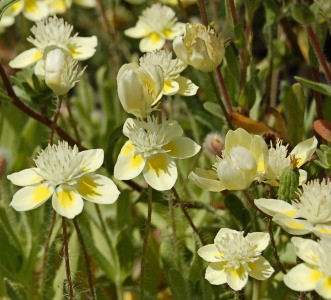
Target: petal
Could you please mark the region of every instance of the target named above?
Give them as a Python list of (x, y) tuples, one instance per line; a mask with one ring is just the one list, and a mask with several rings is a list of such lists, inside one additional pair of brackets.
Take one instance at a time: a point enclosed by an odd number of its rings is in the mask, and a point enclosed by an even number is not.
[(245, 270), (243, 266), (241, 266), (237, 269), (233, 268), (227, 272), (227, 282), (232, 289), (236, 291), (238, 291), (242, 289), (246, 284), (248, 280), (248, 272), (246, 271)]
[(81, 6), (88, 8), (91, 8), (96, 6), (96, 1), (94, 0), (73, 0), (74, 3)]
[(248, 233), (246, 237), (246, 239), (250, 241), (252, 244), (256, 245), (255, 251), (263, 251), (268, 246), (270, 239), (270, 237), (268, 233), (262, 232), (255, 232), (251, 233)]
[(42, 60), (38, 60), (34, 67), (34, 71), (35, 75), (36, 75), (41, 78), (44, 79), (45, 73), (45, 60), (41, 59)]
[(168, 95), (168, 96), (176, 94), (179, 90), (179, 85), (177, 81), (175, 80), (168, 80), (164, 82), (163, 90), (162, 91), (164, 95)]
[(319, 256), (320, 251), (320, 247), (318, 243), (315, 241), (298, 237), (292, 237), (291, 241), (295, 248), (296, 255), (305, 262), (306, 262), (313, 266), (317, 266), (317, 267), (321, 265), (321, 259)]
[(125, 35), (130, 37), (133, 38), (141, 38), (146, 36), (151, 32), (144, 27), (142, 23), (138, 21), (135, 27), (130, 28), (125, 30), (124, 33)]
[(120, 193), (118, 189), (112, 180), (107, 177), (100, 175), (94, 174), (86, 175), (81, 178), (78, 183), (76, 188), (79, 194), (85, 199), (92, 202), (100, 204), (110, 204), (114, 203), (117, 199)]
[(176, 37), (181, 35), (184, 34), (185, 30), (185, 24), (180, 22), (178, 22), (171, 28), (166, 28), (162, 33), (168, 40), (172, 40)]
[(205, 275), (205, 279), (209, 281), (210, 283), (211, 284), (216, 285), (220, 285), (226, 283), (227, 279), (226, 273), (223, 268), (223, 264), (221, 263), (212, 263), (207, 267)]
[(24, 16), (28, 19), (32, 21), (37, 21), (41, 20), (49, 15), (49, 10), (46, 1), (30, 0), (26, 0), (24, 4), (23, 13)]
[(293, 268), (285, 275), (284, 276), (283, 280), (286, 286), (295, 291), (310, 291), (315, 289), (322, 275), (317, 269), (313, 269), (306, 264), (305, 263), (301, 263)]
[(93, 149), (91, 150), (86, 150), (78, 153), (78, 159), (80, 162), (80, 168), (82, 169), (81, 173), (88, 173), (93, 172), (101, 167), (103, 163), (104, 159), (104, 153), (103, 149)]
[(185, 46), (183, 39), (183, 37), (179, 36), (175, 38), (173, 42), (173, 49), (177, 57), (184, 62), (188, 64), (189, 63), (188, 52)]
[(227, 238), (231, 237), (232, 236), (236, 236), (238, 233), (238, 231), (228, 228), (221, 228), (216, 235), (214, 239), (214, 243), (216, 244), (218, 240), (222, 240), (224, 237)]
[(12, 200), (10, 204), (16, 211), (26, 211), (31, 210), (38, 207), (43, 204), (46, 200), (48, 200), (54, 191), (53, 187), (49, 187), (44, 184), (40, 184), (36, 185), (25, 187), (17, 191), (14, 195)]
[(97, 38), (96, 36), (93, 36), (89, 37), (72, 37), (68, 46), (68, 47), (72, 54), (72, 57), (77, 60), (85, 60), (93, 56), (96, 50), (97, 45), (98, 43)]
[(216, 244), (208, 244), (198, 249), (197, 254), (206, 261), (209, 262), (220, 262), (222, 259), (223, 254), (221, 252), (220, 253), (215, 245)]
[(320, 225), (315, 225), (314, 229), (313, 230), (313, 231), (317, 236), (322, 237), (330, 237), (331, 235), (331, 227), (330, 225), (318, 224)]
[(12, 60), (9, 62), (9, 66), (12, 68), (24, 68), (34, 63), (40, 59), (42, 57), (43, 53), (39, 50), (36, 48), (32, 48), (23, 52), (17, 56)]
[(114, 175), (116, 179), (123, 180), (128, 180), (137, 177), (141, 173), (145, 166), (145, 161), (141, 155), (135, 155), (133, 149), (134, 151), (134, 146), (131, 141), (127, 141), (122, 148), (114, 168)]
[(296, 235), (303, 235), (308, 233), (312, 231), (312, 227), (310, 223), (304, 220), (296, 219), (292, 218), (282, 215), (277, 215), (273, 217), (273, 221), (281, 226), (286, 231), (291, 234)]
[(147, 183), (153, 188), (159, 191), (170, 190), (174, 185), (177, 179), (177, 168), (175, 163), (166, 155), (162, 154), (158, 154), (153, 156), (147, 160), (145, 168), (143, 172), (144, 177)]
[(151, 33), (148, 37), (143, 38), (140, 42), (139, 47), (141, 52), (150, 52), (155, 50), (159, 50), (164, 46), (165, 42), (165, 40), (159, 34), (155, 33)]
[(28, 168), (28, 169), (21, 170), (23, 171), (13, 173), (7, 176), (7, 180), (8, 179), (14, 184), (18, 186), (25, 186), (32, 185), (38, 183), (42, 180), (41, 175), (40, 177), (36, 171), (39, 169), (35, 168)]
[(81, 213), (83, 209), (84, 204), (83, 200), (79, 194), (73, 187), (65, 185), (58, 187), (53, 195), (52, 200), (52, 204), (55, 211), (62, 216), (67, 218), (72, 219), (77, 215)]
[(173, 139), (169, 143), (163, 146), (163, 147), (167, 152), (168, 150), (167, 154), (173, 157), (182, 159), (191, 157), (195, 155), (200, 151), (201, 147), (191, 139), (187, 137), (177, 137)]
[(190, 79), (181, 76), (176, 79), (179, 85), (179, 89), (178, 93), (181, 95), (186, 96), (192, 96), (196, 94), (199, 88), (198, 86), (193, 83)]
[(296, 217), (298, 212), (296, 208), (290, 204), (282, 200), (260, 198), (262, 199), (258, 199), (254, 200), (255, 205), (262, 211), (267, 214), (271, 216), (275, 216), (276, 214), (280, 214), (286, 216), (295, 218)]
[(224, 187), (218, 179), (216, 172), (212, 170), (196, 169), (195, 172), (190, 173), (188, 178), (192, 180), (197, 186), (208, 191), (217, 192), (224, 190)]
[(317, 293), (321, 296), (326, 299), (331, 299), (331, 277), (323, 277), (318, 283), (316, 288), (315, 289)]
[(299, 172), (299, 186), (301, 186), (301, 185), (306, 183), (308, 176), (307, 172), (304, 170), (300, 169), (298, 170)]
[(273, 274), (274, 270), (272, 266), (270, 264), (264, 257), (260, 256), (256, 261), (249, 263), (248, 264), (250, 268), (249, 275), (254, 278), (258, 280), (265, 280), (267, 279)]
[(317, 138), (313, 137), (311, 138), (306, 140), (296, 145), (294, 149), (291, 151), (290, 155), (294, 155), (297, 160), (297, 165), (298, 169), (301, 166), (311, 158), (316, 149), (318, 143)]

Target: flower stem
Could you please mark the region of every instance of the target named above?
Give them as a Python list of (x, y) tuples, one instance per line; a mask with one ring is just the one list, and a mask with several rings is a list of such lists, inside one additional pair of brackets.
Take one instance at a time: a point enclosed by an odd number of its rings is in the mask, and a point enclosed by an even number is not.
[(272, 219), (270, 216), (268, 219), (268, 229), (270, 237), (271, 243), (271, 245), (273, 249), (275, 258), (278, 266), (281, 271), (285, 274), (286, 274), (286, 271), (280, 260), (277, 249), (273, 233), (272, 226)]
[(148, 211), (146, 223), (145, 228), (145, 233), (143, 245), (141, 263), (141, 271), (140, 290), (140, 299), (143, 300), (145, 299), (144, 296), (145, 289), (144, 284), (145, 261), (146, 257), (147, 250), (151, 225), (152, 207), (152, 188), (148, 186)]
[[(185, 206), (181, 205), (180, 206), (185, 216), (193, 231), (195, 232), (199, 239), (202, 245), (205, 245), (205, 242), (198, 230), (194, 224), (188, 212), (187, 211)], [(173, 186), (172, 190), (175, 196), (177, 202), (180, 203), (181, 201), (177, 192), (175, 188)]]
[(55, 129), (59, 115), (60, 115), (60, 111), (62, 104), (63, 97), (57, 97), (57, 106), (52, 123), (51, 127), (51, 131), (49, 139), (49, 143), (52, 145), (53, 144)]
[(206, 8), (205, 0), (198, 0), (198, 4), (200, 13), (200, 15), (202, 22), (205, 26), (208, 26), (208, 20)]
[(227, 122), (229, 128), (232, 129), (233, 127), (231, 121), (231, 119), (229, 115), (221, 98), (220, 93), (215, 81), (212, 73), (208, 73), (209, 75), (210, 80), (214, 90), (215, 94), (220, 106), (223, 113)]
[(231, 114), (233, 110), (232, 109), (231, 101), (229, 97), (225, 83), (223, 76), (221, 72), (220, 66), (219, 65), (216, 69), (216, 72), (219, 83), (224, 97), (225, 103), (225, 105), (229, 113)]
[(42, 260), (41, 273), (41, 277), (40, 284), (42, 285), (46, 271), (46, 260), (48, 255), (50, 239), (54, 228), (56, 218), (56, 214), (55, 210), (52, 210), (51, 224), (50, 225), (47, 236), (44, 248), (44, 251)]
[[(8, 94), (12, 99), (12, 104), (14, 105), (20, 110), (27, 115), (34, 119), (50, 128), (52, 128), (53, 121), (45, 116), (41, 114), (38, 113), (23, 103), (17, 96), (12, 87), (8, 77), (3, 67), (0, 62), (0, 77), (1, 77)], [(56, 125), (55, 124), (54, 129), (59, 136), (60, 137), (64, 140), (65, 140), (72, 146), (76, 144), (80, 150), (85, 150), (85, 148), (83, 147), (76, 141), (72, 138), (62, 129)]]
[(81, 143), (81, 140), (77, 126), (77, 124), (74, 118), (73, 117), (72, 111), (71, 109), (71, 105), (68, 97), (66, 97), (66, 104), (69, 116), (69, 120), (74, 131), (76, 140), (80, 143)]
[(321, 48), (317, 38), (311, 26), (312, 25), (308, 25), (306, 26), (305, 26), (308, 36), (309, 40), (313, 47), (316, 55), (323, 70), (325, 74), (327, 80), (330, 85), (331, 83), (331, 74), (327, 61)]
[(170, 197), (168, 202), (170, 217), (171, 226), (172, 230), (172, 241), (174, 248), (175, 253), (177, 260), (177, 265), (179, 268), (180, 270), (180, 262), (178, 250), (177, 243), (176, 223), (175, 219), (174, 202), (172, 197)]
[(88, 277), (88, 282), (90, 291), (91, 299), (94, 300), (95, 300), (95, 295), (94, 291), (92, 274), (90, 266), (89, 257), (86, 248), (82, 233), (81, 232), (79, 226), (79, 225), (76, 219), (73, 219), (73, 221), (77, 234), (79, 242), (80, 242), (84, 257), (86, 266), (86, 270)]
[(63, 246), (65, 264), (66, 276), (68, 287), (69, 296), (69, 300), (73, 300), (74, 298), (72, 281), (71, 276), (70, 266), (69, 259), (68, 245), (67, 228), (66, 221), (65, 217), (62, 217), (62, 224), (63, 236), (64, 248)]

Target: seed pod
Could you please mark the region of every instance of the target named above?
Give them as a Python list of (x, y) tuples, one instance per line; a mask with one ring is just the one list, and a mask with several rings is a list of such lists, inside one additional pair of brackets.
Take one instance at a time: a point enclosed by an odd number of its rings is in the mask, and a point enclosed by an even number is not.
[(296, 168), (289, 167), (284, 169), (280, 178), (280, 185), (278, 191), (278, 199), (280, 199), (289, 202), (295, 199), (297, 189), (299, 185), (299, 172), (297, 168)]

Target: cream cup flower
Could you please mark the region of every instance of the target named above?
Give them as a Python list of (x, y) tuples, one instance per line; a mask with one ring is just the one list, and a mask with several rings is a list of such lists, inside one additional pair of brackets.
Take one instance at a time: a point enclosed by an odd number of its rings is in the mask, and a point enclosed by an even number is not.
[[(308, 161), (309, 161), (316, 150), (318, 142), (316, 138), (312, 137), (297, 144), (293, 150), (288, 154), (287, 146), (282, 145), (281, 141), (278, 141), (275, 146), (269, 148), (268, 157), (268, 162), (265, 173), (264, 177), (265, 182), (271, 185), (275, 186), (279, 186), (279, 180), (285, 168), (290, 167), (291, 161), (291, 157), (294, 157), (296, 160), (296, 167), (299, 168)], [(307, 173), (305, 170), (299, 169), (300, 176), (299, 180), (300, 184), (305, 183), (307, 179)]]
[(173, 42), (173, 49), (178, 58), (197, 69), (206, 72), (210, 72), (216, 69), (216, 68), (222, 61), (225, 54), (225, 40), (212, 29), (200, 24), (188, 24), (186, 26), (186, 30), (184, 36), (176, 37)]
[(206, 270), (205, 277), (212, 285), (220, 285), (226, 283), (235, 291), (241, 290), (246, 285), (248, 280), (248, 275), (258, 280), (266, 280), (271, 276), (274, 270), (270, 264), (261, 254), (263, 250), (267, 247), (270, 239), (268, 233), (260, 232), (249, 233), (245, 238), (243, 232), (239, 232), (228, 228), (221, 228), (214, 239), (214, 244), (209, 244), (202, 247), (198, 250), (198, 255), (208, 262), (210, 263)]
[(38, 22), (31, 30), (35, 37), (30, 36), (27, 40), (35, 46), (35, 47), (25, 51), (20, 54), (12, 60), (10, 61), (9, 66), (13, 68), (23, 68), (35, 64), (35, 72), (37, 75), (44, 76), (45, 60), (48, 52), (54, 49), (60, 49), (69, 55), (71, 55), (74, 60), (85, 60), (93, 56), (96, 50), (97, 43), (97, 39), (95, 36), (87, 37), (80, 37), (76, 34), (72, 35), (73, 27), (67, 23), (65, 21), (54, 16), (42, 21)]
[(309, 239), (305, 239), (297, 237), (293, 237), (291, 240), (295, 247), (296, 254), (303, 262), (293, 268), (285, 275), (283, 279), (286, 286), (295, 291), (304, 292), (315, 290), (319, 295), (325, 299), (331, 299), (331, 239), (323, 239), (317, 242)]
[(312, 232), (319, 236), (327, 236), (331, 237), (331, 182), (326, 180), (319, 182), (318, 180), (314, 180), (302, 185), (303, 186), (298, 194), (298, 200), (293, 200), (291, 204), (282, 200), (261, 198), (254, 201), (256, 206), (265, 213), (273, 217), (273, 221), (280, 225), (287, 232), (294, 235), (303, 235)]
[(114, 172), (115, 178), (122, 180), (129, 180), (134, 178), (143, 173), (144, 178), (149, 185), (156, 190), (162, 191), (171, 189), (175, 184), (177, 177), (177, 168), (174, 159), (183, 159), (191, 157), (198, 153), (201, 147), (188, 137), (183, 137), (183, 130), (177, 122), (168, 120), (158, 124), (156, 119), (150, 118), (146, 121), (128, 118), (123, 126), (123, 134), (129, 139), (122, 148), (115, 165)]
[(152, 65), (161, 67), (163, 72), (164, 82), (163, 90), (162, 91), (163, 95), (170, 95), (179, 94), (185, 96), (192, 96), (197, 93), (198, 87), (191, 80), (179, 75), (187, 66), (185, 63), (178, 59), (172, 59), (172, 53), (164, 50), (157, 51), (145, 54), (140, 60), (140, 66), (147, 66)]
[(125, 111), (139, 117), (143, 118), (149, 115), (153, 110), (153, 106), (162, 98), (162, 90), (164, 85), (164, 81), (162, 69), (158, 66), (151, 65), (141, 66), (135, 63), (130, 63), (122, 66), (119, 71), (117, 77), (118, 97)]
[(61, 49), (56, 48), (48, 52), (45, 61), (45, 82), (48, 87), (52, 89), (54, 93), (58, 96), (62, 95), (67, 94), (70, 89), (78, 82), (84, 70), (80, 72), (78, 70), (77, 61), (73, 60), (73, 58), (65, 53)]
[(22, 12), (25, 18), (35, 22), (39, 21), (47, 17), (50, 13), (46, 1), (42, 0), (20, 0), (23, 4)]
[(225, 138), (225, 145), (222, 154), (222, 158), (216, 157), (217, 161), (214, 165), (212, 170), (206, 171), (207, 170), (198, 169), (190, 173), (189, 178), (197, 185), (201, 188), (210, 191), (218, 192), (224, 190), (242, 190), (248, 188), (255, 179), (259, 180), (264, 174), (267, 161), (267, 154), (268, 150), (265, 142), (261, 136), (250, 134), (243, 129), (240, 128), (234, 131), (230, 129)]
[(60, 142), (56, 145), (50, 145), (44, 150), (40, 152), (34, 161), (37, 167), (26, 169), (6, 176), (13, 184), (24, 187), (15, 193), (10, 205), (17, 211), (28, 211), (40, 206), (52, 196), (52, 205), (55, 211), (62, 216), (72, 219), (83, 211), (83, 198), (91, 202), (101, 204), (110, 204), (115, 202), (119, 196), (119, 192), (112, 180), (102, 175), (94, 174), (95, 171), (101, 167), (104, 159), (104, 153), (102, 149), (96, 149), (79, 152), (76, 146), (72, 148), (65, 142)]
[(138, 21), (134, 27), (127, 29), (124, 33), (128, 36), (132, 38), (142, 38), (139, 45), (140, 51), (145, 52), (149, 52), (155, 50), (160, 50), (164, 45), (166, 40), (173, 40), (177, 36), (183, 34), (185, 25), (182, 23), (178, 22), (174, 12), (171, 8), (164, 5), (158, 4), (154, 4), (143, 11)]

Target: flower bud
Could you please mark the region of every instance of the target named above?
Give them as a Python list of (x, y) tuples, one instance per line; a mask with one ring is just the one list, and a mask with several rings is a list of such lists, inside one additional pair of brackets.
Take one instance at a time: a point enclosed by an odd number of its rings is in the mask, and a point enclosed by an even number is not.
[(146, 117), (153, 110), (152, 106), (160, 100), (164, 83), (163, 74), (162, 70), (159, 66), (149, 65), (140, 66), (135, 63), (130, 63), (122, 66), (119, 71), (117, 77), (118, 93), (119, 99), (125, 111), (134, 115), (137, 117)]
[(224, 149), (224, 137), (218, 133), (210, 133), (205, 137), (204, 144), (204, 148), (209, 154), (216, 155), (220, 157), (221, 157), (223, 149)]
[(173, 43), (173, 48), (178, 58), (186, 63), (191, 65), (197, 69), (206, 72), (212, 72), (221, 62), (225, 53), (225, 40), (212, 29), (200, 24), (188, 24), (186, 26), (186, 31), (184, 36), (176, 37)]
[(78, 73), (77, 61), (74, 61), (71, 56), (66, 54), (60, 49), (56, 48), (48, 52), (46, 56), (45, 63), (45, 81), (48, 87), (52, 89), (54, 93), (58, 96), (66, 94), (79, 80), (84, 70)]

